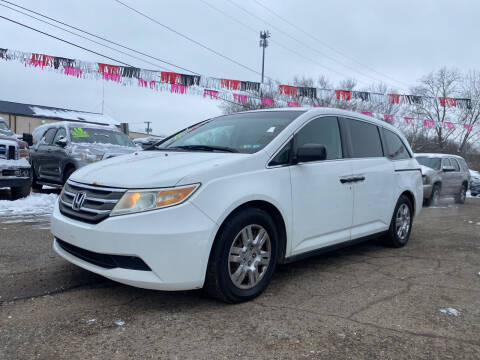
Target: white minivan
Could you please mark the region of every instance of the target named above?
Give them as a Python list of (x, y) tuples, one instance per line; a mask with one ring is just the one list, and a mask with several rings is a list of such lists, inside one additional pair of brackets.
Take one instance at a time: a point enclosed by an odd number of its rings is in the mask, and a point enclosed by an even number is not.
[(245, 301), (257, 296), (268, 286), (277, 263), (291, 262), (316, 253), (381, 235), (390, 246), (401, 247), (408, 243), (413, 219), (421, 210), (423, 198), (421, 171), (404, 136), (391, 125), (357, 113), (335, 109), (306, 108), (251, 111), (222, 116), (201, 122), (164, 139), (149, 150), (113, 158), (81, 168), (72, 175), (64, 187), (53, 212), (51, 225), (55, 251), (69, 261), (81, 267), (119, 282), (139, 287), (163, 290), (181, 290), (203, 288), (210, 294), (227, 302)]

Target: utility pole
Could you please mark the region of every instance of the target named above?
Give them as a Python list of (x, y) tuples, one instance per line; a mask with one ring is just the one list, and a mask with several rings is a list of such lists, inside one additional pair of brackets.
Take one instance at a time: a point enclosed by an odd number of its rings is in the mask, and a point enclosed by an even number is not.
[(264, 80), (264, 67), (265, 53), (265, 49), (268, 45), (268, 41), (267, 39), (271, 36), (269, 31), (267, 30), (263, 30), (265, 31), (260, 31), (260, 39), (259, 46), (263, 48), (262, 51), (263, 51), (262, 58), (262, 70), (261, 81), (263, 84)]
[(147, 124), (146, 128), (145, 130), (148, 135), (152, 132), (152, 129), (150, 127), (151, 121), (146, 121), (143, 123)]

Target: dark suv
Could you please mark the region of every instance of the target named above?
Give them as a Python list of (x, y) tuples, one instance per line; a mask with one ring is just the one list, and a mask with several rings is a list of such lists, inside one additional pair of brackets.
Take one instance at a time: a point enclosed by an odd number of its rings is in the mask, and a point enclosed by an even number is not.
[(71, 122), (60, 122), (41, 126), (33, 132), (34, 143), (30, 151), (30, 155), (33, 171), (33, 179), (32, 188), (39, 190), (44, 185), (59, 187), (63, 185), (72, 173), (79, 168), (100, 160), (138, 151), (138, 149), (129, 137), (112, 126), (108, 126)]

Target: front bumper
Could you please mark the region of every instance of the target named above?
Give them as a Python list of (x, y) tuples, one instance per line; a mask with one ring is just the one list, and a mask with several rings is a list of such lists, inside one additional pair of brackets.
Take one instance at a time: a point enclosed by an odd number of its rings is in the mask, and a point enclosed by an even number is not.
[(23, 187), (25, 186), (30, 182), (31, 178), (29, 177), (6, 176), (0, 176), (0, 187)]
[(67, 260), (83, 268), (121, 283), (143, 288), (163, 290), (185, 290), (199, 288), (203, 286), (208, 260), (213, 239), (218, 228), (215, 223), (190, 202), (178, 206), (136, 214), (110, 217), (98, 224), (89, 224), (71, 219), (61, 214), (57, 203), (52, 214), (51, 231), (56, 238), (82, 249), (96, 253), (141, 258), (152, 271), (134, 270), (120, 267), (106, 268), (87, 261), (64, 250), (55, 239), (53, 245), (54, 250)]
[(423, 185), (423, 195), (424, 199), (429, 199), (431, 197), (433, 186), (432, 184), (427, 184), (429, 185)]

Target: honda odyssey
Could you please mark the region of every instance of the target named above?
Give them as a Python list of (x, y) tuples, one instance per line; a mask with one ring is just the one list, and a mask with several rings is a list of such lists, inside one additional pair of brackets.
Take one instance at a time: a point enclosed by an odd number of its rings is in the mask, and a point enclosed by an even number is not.
[(154, 144), (149, 150), (113, 158), (86, 166), (76, 171), (67, 182), (54, 209), (51, 226), (55, 251), (69, 261), (81, 267), (119, 282), (139, 287), (163, 290), (179, 290), (203, 288), (211, 295), (228, 302), (245, 301), (258, 296), (271, 280), (276, 264), (289, 262), (336, 247), (380, 236), (392, 247), (402, 247), (409, 241), (413, 219), (421, 210), (423, 197), (421, 171), (404, 136), (391, 125), (357, 113), (335, 109), (298, 109), (252, 111), (222, 116), (198, 123)]

